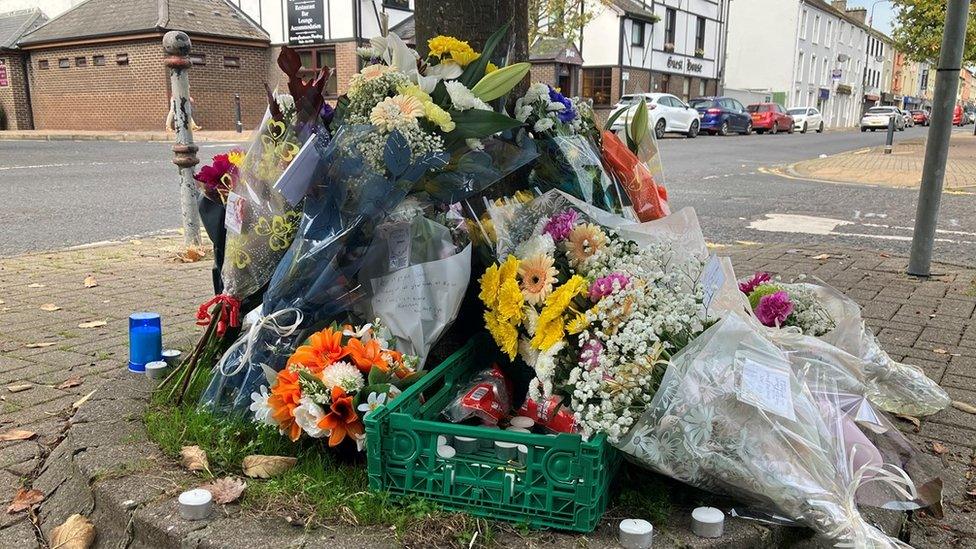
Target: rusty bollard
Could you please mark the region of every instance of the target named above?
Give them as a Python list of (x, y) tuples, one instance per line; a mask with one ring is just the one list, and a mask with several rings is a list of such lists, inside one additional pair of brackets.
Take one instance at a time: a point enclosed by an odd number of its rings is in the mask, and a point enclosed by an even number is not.
[(193, 167), (199, 163), (197, 156), (198, 147), (194, 144), (191, 127), (191, 107), (189, 91), (188, 71), (192, 65), (189, 56), (191, 45), (188, 35), (181, 31), (170, 31), (163, 36), (163, 47), (165, 54), (164, 63), (170, 72), (170, 83), (171, 91), (170, 108), (176, 139), (172, 149), (174, 153), (173, 163), (178, 167), (180, 178), (180, 196), (185, 247), (196, 247), (201, 245), (200, 228), (201, 223), (197, 206), (198, 191), (195, 180)]

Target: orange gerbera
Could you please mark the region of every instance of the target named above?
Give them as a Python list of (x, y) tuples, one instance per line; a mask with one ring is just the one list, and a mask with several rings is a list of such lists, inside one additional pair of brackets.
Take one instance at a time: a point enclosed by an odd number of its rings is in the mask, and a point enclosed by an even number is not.
[(341, 346), (342, 332), (328, 328), (312, 335), (309, 339), (307, 344), (299, 347), (288, 360), (288, 366), (303, 366), (317, 374), (325, 367), (345, 357), (347, 353), (346, 349)]
[(377, 340), (373, 339), (364, 344), (358, 338), (353, 338), (348, 341), (346, 349), (350, 358), (360, 371), (367, 374), (375, 366), (385, 371), (388, 369), (389, 365), (382, 355), (383, 351), (380, 346)]
[(287, 434), (292, 441), (297, 441), (302, 431), (300, 426), (295, 422), (294, 411), (299, 405), (301, 397), (301, 391), (298, 381), (299, 377), (298, 372), (290, 368), (286, 368), (278, 373), (277, 380), (268, 399), (268, 405), (272, 413), (272, 417), (277, 423), (281, 431)]
[(364, 430), (353, 405), (352, 399), (341, 387), (332, 387), (332, 402), (329, 413), (324, 416), (318, 423), (318, 427), (330, 430), (329, 446), (333, 447), (339, 444), (348, 436), (356, 437), (362, 434)]

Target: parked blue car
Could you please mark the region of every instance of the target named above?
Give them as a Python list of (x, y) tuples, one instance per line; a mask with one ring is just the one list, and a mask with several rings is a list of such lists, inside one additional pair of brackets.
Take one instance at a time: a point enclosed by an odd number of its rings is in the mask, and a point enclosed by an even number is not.
[(702, 97), (689, 100), (689, 105), (699, 111), (701, 131), (724, 136), (734, 132), (746, 135), (752, 133), (752, 119), (750, 114), (738, 100), (730, 97)]

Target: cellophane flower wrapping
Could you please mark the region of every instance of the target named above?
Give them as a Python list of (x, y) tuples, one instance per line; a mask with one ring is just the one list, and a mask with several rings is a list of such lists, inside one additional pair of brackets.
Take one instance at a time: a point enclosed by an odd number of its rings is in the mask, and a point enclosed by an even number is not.
[[(927, 498), (905, 470), (916, 458), (905, 438), (865, 401), (837, 386), (846, 376), (842, 368), (808, 366), (817, 353), (786, 352), (767, 338), (760, 327), (739, 315), (729, 314), (673, 356), (655, 395), (629, 432), (616, 443), (636, 463), (708, 491), (729, 495), (805, 524), (832, 543), (853, 547), (889, 547), (904, 546), (867, 522), (858, 511), (858, 502), (896, 509), (915, 509)], [(923, 474), (931, 471), (922, 466), (915, 468)]]
[(603, 131), (601, 143), (602, 157), (608, 170), (619, 182), (632, 204), (636, 217), (641, 221), (650, 221), (669, 215), (668, 194), (663, 181), (663, 167), (655, 138), (652, 133), (638, 145), (638, 154), (633, 153), (619, 136), (611, 131)]
[[(390, 329), (399, 351), (422, 358), (455, 318), (470, 275), (470, 250), (460, 217), (453, 217), (445, 204), (433, 199), (423, 189), (435, 187), (450, 196), (465, 196), (464, 192), (443, 181), (470, 182), (470, 190), (490, 186), (496, 179), (484, 179), (489, 172), (500, 178), (507, 172), (485, 170), (485, 166), (505, 165), (504, 159), (492, 158), (471, 165), (443, 153), (422, 155), (420, 161), (409, 161), (410, 152), (400, 139), (391, 134), (385, 155), (395, 177), (368, 167), (357, 144), (373, 130), (369, 126), (344, 126), (337, 131), (319, 162), (324, 171), (306, 195), (299, 233), (272, 276), (258, 318), (224, 355), (201, 403), (233, 413), (247, 410), (250, 393), (266, 380), (265, 369), (280, 370), (298, 345), (312, 331), (332, 322), (366, 323), (377, 317)], [(492, 156), (484, 151), (509, 151), (508, 148), (487, 148), (477, 154)], [(478, 168), (465, 176), (465, 165)], [(457, 154), (463, 157), (473, 152), (466, 149)], [(447, 178), (445, 172), (453, 172), (457, 179)]]

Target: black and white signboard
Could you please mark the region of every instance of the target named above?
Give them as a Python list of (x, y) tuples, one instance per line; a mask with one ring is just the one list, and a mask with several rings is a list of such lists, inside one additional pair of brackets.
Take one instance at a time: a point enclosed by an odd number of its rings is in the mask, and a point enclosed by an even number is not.
[(324, 42), (325, 37), (324, 33), (325, 17), (324, 0), (288, 0), (287, 4), (288, 14), (288, 44), (293, 45), (304, 45)]

